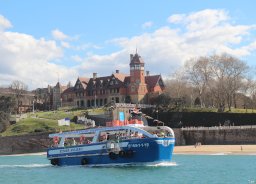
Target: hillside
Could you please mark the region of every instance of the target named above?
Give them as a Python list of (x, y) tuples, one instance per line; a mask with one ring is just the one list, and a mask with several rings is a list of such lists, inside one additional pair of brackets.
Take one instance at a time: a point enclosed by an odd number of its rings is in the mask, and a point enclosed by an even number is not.
[[(38, 112), (34, 114), (27, 114), (27, 116), (14, 124), (8, 127), (6, 131), (0, 134), (2, 136), (10, 136), (21, 135), (39, 133), (46, 133), (64, 131), (75, 130), (84, 128), (84, 125), (77, 124), (73, 123), (76, 118), (76, 116), (80, 116), (84, 114), (86, 111), (76, 110), (78, 111), (64, 111), (63, 110), (59, 111), (39, 112)], [(71, 121), (70, 126), (58, 126), (58, 119), (69, 118)]]

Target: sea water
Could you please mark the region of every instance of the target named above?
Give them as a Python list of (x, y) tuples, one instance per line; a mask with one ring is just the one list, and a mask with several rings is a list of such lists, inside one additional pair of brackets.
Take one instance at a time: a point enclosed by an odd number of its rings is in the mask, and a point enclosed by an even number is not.
[(106, 167), (95, 167), (73, 166), (61, 167), (51, 166), (45, 156), (0, 156), (0, 184), (51, 184), (133, 184), (153, 184), (200, 183), (204, 184), (213, 183), (219, 184), (224, 183), (236, 183), (240, 184), (245, 183), (256, 183), (256, 156), (251, 155), (223, 155), (174, 155), (172, 163), (164, 163), (159, 165), (141, 166)]

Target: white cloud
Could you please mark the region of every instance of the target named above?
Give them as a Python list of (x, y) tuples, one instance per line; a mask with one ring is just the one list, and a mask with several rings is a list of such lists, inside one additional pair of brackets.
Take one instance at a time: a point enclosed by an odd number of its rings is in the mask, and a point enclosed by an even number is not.
[(227, 20), (229, 20), (228, 12), (224, 11), (225, 10), (206, 9), (201, 11), (191, 13), (187, 15), (185, 14), (176, 14), (169, 17), (168, 20), (171, 23), (177, 23), (177, 24), (181, 23), (185, 25), (188, 30), (192, 31), (204, 29), (210, 29), (218, 25), (227, 23)]
[(71, 48), (70, 44), (67, 42), (61, 41), (61, 46), (65, 48)]
[(184, 20), (185, 14), (176, 14), (174, 15), (173, 15), (168, 18), (168, 22), (173, 23), (178, 23), (182, 22), (183, 18)]
[(120, 67), (129, 74), (129, 53), (134, 53), (137, 45), (139, 54), (144, 58), (145, 64), (145, 69), (151, 71), (150, 74), (157, 74), (161, 73), (165, 76), (169, 75), (174, 69), (183, 65), (185, 61), (193, 57), (203, 56), (215, 53), (226, 53), (231, 54), (237, 57), (241, 57), (252, 54), (256, 49), (255, 45), (256, 41), (255, 39), (247, 39), (253, 32), (255, 25), (235, 25), (231, 24), (228, 12), (221, 10), (210, 10), (205, 10), (188, 14), (179, 14), (168, 17), (169, 22), (177, 24), (175, 29), (168, 26), (162, 27), (151, 33), (146, 33), (129, 38), (124, 37), (113, 39), (111, 42), (121, 47), (121, 51), (114, 54), (101, 56), (92, 56), (86, 60), (85, 59), (84, 71), (94, 68), (93, 71), (101, 71), (98, 73), (107, 73), (104, 71), (110, 71), (109, 63), (111, 63), (111, 67)]
[(12, 26), (12, 25), (9, 20), (4, 17), (5, 16), (0, 15), (0, 31), (3, 30), (8, 29), (6, 28), (11, 28)]
[[(99, 47), (93, 43), (85, 43), (78, 46), (74, 44), (70, 46), (66, 41), (69, 37), (57, 30), (55, 35), (55, 39), (60, 40), (60, 47), (54, 40), (36, 39), (31, 35), (9, 32), (0, 32), (0, 54), (1, 58), (0, 77), (0, 83), (8, 81), (9, 83), (14, 79), (19, 79), (27, 83), (32, 89), (36, 87), (45, 87), (49, 84), (55, 84), (60, 76), (60, 81), (65, 82), (76, 79), (77, 76), (92, 77), (92, 72), (97, 72), (99, 76), (109, 75), (117, 69), (122, 73), (129, 73), (130, 54), (134, 54), (137, 46), (139, 53), (145, 61), (145, 70), (149, 70), (151, 74), (161, 74), (165, 77), (182, 65), (187, 60), (193, 57), (204, 56), (209, 54), (225, 52), (238, 57), (250, 56), (256, 49), (256, 42), (254, 33), (255, 25), (251, 25), (231, 24), (232, 19), (226, 11), (222, 10), (210, 10), (209, 9), (187, 14), (179, 14), (173, 15), (168, 18), (169, 24), (159, 28), (154, 31), (131, 37), (116, 38), (105, 42), (107, 46), (111, 45), (119, 46), (119, 50), (109, 54), (101, 55), (94, 53)], [(63, 50), (72, 50), (72, 56), (67, 57), (76, 62), (76, 67), (68, 67), (52, 61), (61, 60), (66, 56)], [(84, 59), (79, 53), (83, 52)], [(89, 50), (92, 48), (96, 50)]]
[(154, 22), (149, 21), (147, 23), (146, 21), (143, 25), (142, 23), (142, 28), (144, 29), (152, 27), (153, 23)]
[(34, 89), (38, 87), (46, 87), (48, 84), (55, 85), (58, 79), (58, 74), (60, 78), (60, 81), (64, 81), (66, 82), (70, 80), (70, 77), (75, 77), (79, 74), (73, 69), (62, 65), (53, 64), (52, 61), (59, 59), (63, 57), (63, 52), (61, 48), (57, 46), (56, 42), (52, 40), (45, 40), (44, 38), (36, 39), (30, 35), (14, 32), (9, 32), (0, 32), (0, 52), (1, 58), (0, 77), (0, 81), (1, 85), (9, 85), (14, 80), (18, 80), (22, 81), (28, 85), (30, 89)]
[(57, 29), (56, 29), (52, 31), (52, 35), (54, 39), (58, 40), (62, 40), (60, 41), (67, 39), (68, 37), (68, 36), (59, 30)]

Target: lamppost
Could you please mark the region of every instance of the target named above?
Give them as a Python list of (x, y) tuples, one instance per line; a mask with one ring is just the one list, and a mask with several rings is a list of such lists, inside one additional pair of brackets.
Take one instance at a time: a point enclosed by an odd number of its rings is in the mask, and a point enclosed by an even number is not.
[(33, 102), (32, 109), (34, 115), (34, 99)]
[(96, 91), (95, 89), (94, 96), (94, 106), (96, 109)]

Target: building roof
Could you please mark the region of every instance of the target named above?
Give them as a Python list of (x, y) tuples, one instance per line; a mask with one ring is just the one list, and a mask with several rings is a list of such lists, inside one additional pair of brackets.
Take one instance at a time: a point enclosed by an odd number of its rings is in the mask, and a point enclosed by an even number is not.
[(136, 53), (135, 55), (131, 54), (130, 55), (130, 64), (135, 64), (144, 63), (144, 62), (141, 56), (140, 56)]
[(112, 74), (115, 75), (113, 76), (123, 82), (125, 81), (125, 79), (128, 75), (120, 73), (116, 73)]
[(81, 83), (84, 89), (86, 88), (89, 82), (90, 78), (82, 77), (78, 77), (78, 79)]
[(73, 93), (74, 91), (74, 87), (70, 87), (66, 89), (65, 89), (62, 94), (64, 94)]
[(145, 76), (145, 81), (149, 88), (151, 88), (157, 85), (158, 81), (161, 79), (161, 75), (153, 75), (151, 76)]

